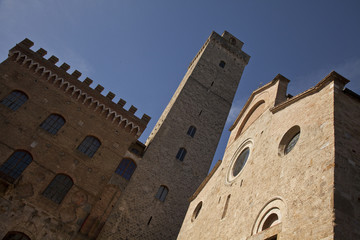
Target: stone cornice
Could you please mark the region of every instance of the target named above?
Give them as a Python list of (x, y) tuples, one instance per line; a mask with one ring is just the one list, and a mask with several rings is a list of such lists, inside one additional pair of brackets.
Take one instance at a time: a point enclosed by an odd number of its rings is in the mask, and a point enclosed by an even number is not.
[(269, 109), (273, 113), (275, 113), (298, 101), (308, 96), (318, 92), (328, 84), (333, 81), (338, 84), (341, 89), (350, 81), (334, 71), (330, 73), (316, 85), (313, 87), (279, 104)]

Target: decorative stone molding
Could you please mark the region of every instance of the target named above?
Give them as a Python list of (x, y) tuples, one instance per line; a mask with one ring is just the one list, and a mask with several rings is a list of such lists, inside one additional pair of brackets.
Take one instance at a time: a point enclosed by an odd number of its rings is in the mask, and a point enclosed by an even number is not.
[[(105, 117), (105, 118), (110, 120), (119, 127), (126, 129), (131, 133), (139, 137), (145, 128), (150, 119), (150, 117), (145, 114), (139, 121), (146, 122), (145, 126), (141, 126), (113, 109), (100, 101), (82, 89), (81, 89), (57, 74), (53, 71), (42, 65), (25, 54), (13, 48), (9, 53), (9, 59), (10, 59), (20, 64), (42, 77), (47, 82), (68, 94), (73, 98), (92, 109)], [(46, 60), (53, 64), (57, 62), (59, 58), (53, 56)], [(72, 77), (77, 78), (81, 76), (80, 71), (75, 70), (71, 75)], [(66, 71), (71, 67), (64, 62), (59, 68)], [(43, 49), (39, 49), (36, 53), (42, 56), (47, 52)], [(87, 77), (83, 83), (88, 86), (93, 81)], [(111, 101), (115, 95), (111, 92), (105, 97)], [(95, 88), (99, 93), (104, 89), (100, 84)], [(31, 40), (25, 39), (21, 44), (31, 47), (31, 44), (24, 44)], [(133, 105), (129, 111), (129, 115), (133, 115), (135, 113)], [(122, 107), (121, 105), (117, 107)]]

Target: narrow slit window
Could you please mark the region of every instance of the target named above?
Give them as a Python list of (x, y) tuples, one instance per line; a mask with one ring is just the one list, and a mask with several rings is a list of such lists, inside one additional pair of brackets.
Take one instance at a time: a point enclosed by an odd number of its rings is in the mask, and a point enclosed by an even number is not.
[(228, 207), (229, 202), (231, 195), (227, 195), (229, 196), (227, 197), (223, 212), (221, 219), (224, 219), (226, 215)]
[(163, 202), (164, 202), (169, 191), (170, 190), (166, 187), (167, 186), (161, 185), (158, 190), (157, 194), (154, 196), (158, 199)]
[(180, 148), (176, 156), (176, 160), (177, 159), (181, 161), (183, 161), (185, 157), (187, 152), (186, 149), (182, 148)]
[(196, 132), (196, 127), (192, 126), (190, 126), (187, 132), (187, 136), (188, 135), (192, 137), (194, 137), (194, 136)]
[(152, 216), (151, 216), (148, 221), (147, 225), (150, 225), (151, 219), (152, 221)]

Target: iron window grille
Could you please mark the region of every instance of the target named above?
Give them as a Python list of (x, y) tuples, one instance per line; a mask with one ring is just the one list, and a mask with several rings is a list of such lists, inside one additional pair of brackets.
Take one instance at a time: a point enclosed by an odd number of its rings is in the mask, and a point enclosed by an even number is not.
[(52, 114), (42, 123), (41, 123), (40, 127), (51, 134), (54, 135), (58, 132), (61, 127), (65, 124), (65, 119), (61, 116), (56, 114)]
[(78, 150), (83, 153), (90, 157), (93, 157), (96, 152), (100, 146), (101, 144), (101, 142), (96, 138), (91, 136), (87, 136), (78, 147), (77, 150)]
[(15, 111), (23, 105), (28, 99), (28, 98), (23, 92), (19, 91), (12, 91), (11, 93), (4, 98), (0, 103), (6, 106), (12, 110)]
[(135, 162), (130, 159), (123, 159), (120, 163), (115, 172), (124, 178), (128, 180), (130, 180), (130, 179), (136, 168), (136, 166)]
[(72, 179), (68, 176), (63, 174), (59, 174), (55, 176), (55, 177), (50, 183), (47, 187), (43, 193), (43, 196), (47, 197), (49, 199), (58, 204), (60, 204), (68, 192), (71, 188), (73, 184), (73, 183)]
[(12, 183), (18, 178), (19, 178), (22, 173), (32, 161), (32, 156), (28, 153), (24, 151), (15, 151), (0, 167), (0, 177), (11, 183)]

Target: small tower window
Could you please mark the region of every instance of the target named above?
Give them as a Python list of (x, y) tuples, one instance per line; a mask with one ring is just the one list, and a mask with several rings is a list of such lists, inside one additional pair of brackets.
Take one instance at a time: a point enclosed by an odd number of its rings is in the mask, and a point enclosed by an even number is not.
[(225, 62), (224, 61), (220, 61), (219, 66), (222, 68), (226, 67), (225, 66)]
[(192, 126), (190, 126), (187, 132), (187, 136), (188, 135), (192, 137), (194, 137), (194, 136), (196, 132), (196, 127)]
[(51, 114), (40, 126), (40, 127), (48, 132), (53, 135), (55, 135), (58, 131), (64, 124), (65, 123), (65, 119), (61, 116), (56, 114)]
[(0, 167), (0, 177), (4, 179), (9, 182), (13, 183), (17, 178), (19, 178), (22, 173), (32, 161), (32, 156), (28, 153), (24, 151), (15, 151)]
[(123, 159), (120, 163), (115, 172), (124, 178), (128, 180), (130, 180), (130, 179), (136, 168), (136, 166), (135, 162), (130, 159)]
[(186, 149), (182, 148), (180, 148), (176, 156), (176, 157), (178, 160), (183, 161), (187, 152)]
[(158, 199), (163, 202), (164, 202), (167, 195), (169, 191), (170, 190), (166, 187), (167, 186), (161, 185), (156, 195), (154, 196)]
[(15, 111), (23, 105), (28, 99), (28, 98), (23, 92), (19, 91), (13, 91), (1, 101), (1, 105), (2, 104), (6, 106), (12, 110)]
[(100, 146), (101, 144), (101, 142), (96, 138), (92, 136), (87, 136), (78, 147), (77, 150), (78, 150), (83, 153), (90, 157), (94, 157), (93, 156), (96, 152)]
[(72, 179), (68, 176), (64, 174), (59, 174), (55, 176), (55, 177), (50, 183), (47, 187), (43, 193), (43, 195), (58, 204), (62, 203), (61, 202), (64, 198), (73, 185), (73, 183)]

